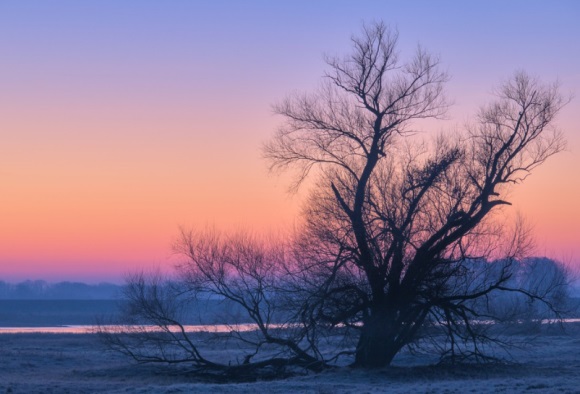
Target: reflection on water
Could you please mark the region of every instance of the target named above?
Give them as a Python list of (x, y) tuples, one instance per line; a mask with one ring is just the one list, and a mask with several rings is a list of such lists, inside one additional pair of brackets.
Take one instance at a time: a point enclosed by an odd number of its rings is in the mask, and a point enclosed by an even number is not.
[[(125, 330), (127, 326), (104, 325), (99, 327), (92, 325), (68, 325), (70, 326), (46, 327), (0, 327), (0, 334), (42, 333), (65, 334), (87, 334), (96, 333), (99, 329), (112, 333)], [(257, 324), (233, 324), (231, 325), (220, 324), (216, 325), (188, 325), (183, 327), (186, 332), (203, 332), (226, 333), (233, 331), (254, 331), (258, 329)], [(131, 326), (128, 331), (139, 331), (160, 332), (165, 331), (156, 326)], [(168, 328), (175, 333), (181, 330), (179, 326), (172, 326)], [(281, 328), (285, 325), (279, 325), (271, 324), (269, 328)]]
[[(141, 332), (145, 331), (152, 332), (159, 332), (166, 331), (159, 327), (151, 325), (147, 326), (125, 326), (105, 325), (101, 326), (89, 325), (66, 325), (68, 326), (46, 327), (0, 327), (0, 334), (46, 333), (61, 334), (90, 334), (95, 333), (100, 330), (112, 333), (123, 331)], [(258, 330), (257, 324), (216, 324), (214, 325), (189, 325), (183, 326), (184, 330), (189, 333), (202, 332), (225, 333), (234, 331), (243, 332), (254, 331)], [(580, 318), (561, 319), (561, 323), (580, 323)], [(288, 328), (289, 324), (270, 324), (269, 328), (273, 329), (280, 328)], [(542, 320), (542, 324), (550, 324), (559, 323), (559, 320), (550, 319)], [(177, 332), (181, 331), (180, 327), (176, 326), (171, 326), (167, 328), (173, 332)]]

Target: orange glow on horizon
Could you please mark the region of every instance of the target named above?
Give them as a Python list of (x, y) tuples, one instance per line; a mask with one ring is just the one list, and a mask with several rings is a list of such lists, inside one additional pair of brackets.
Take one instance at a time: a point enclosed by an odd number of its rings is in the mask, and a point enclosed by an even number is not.
[[(385, 22), (399, 28), (401, 57), (414, 52), (418, 43), (441, 57), (442, 67), (449, 70), (450, 120), (428, 130), (435, 133), (447, 127), (461, 129), (482, 104), (493, 99), (492, 88), (520, 67), (546, 81), (561, 80), (563, 92), (575, 91), (577, 98), (563, 109), (557, 123), (568, 139), (568, 150), (549, 160), (513, 191), (514, 211), (520, 211), (534, 227), (538, 254), (568, 259), (580, 268), (580, 113), (580, 52), (572, 50), (580, 34), (575, 2), (554, 5), (526, 4), (527, 17), (522, 19), (519, 4), (501, 4), (503, 13), (485, 3), (408, 5), (404, 3), (335, 5), (329, 14), (326, 2), (231, 2), (226, 9), (211, 2), (179, 2), (167, 5), (88, 1), (64, 7), (47, 3), (0, 2), (0, 47), (4, 56), (0, 71), (0, 280), (79, 278), (119, 280), (124, 273), (142, 266), (172, 265), (171, 243), (180, 226), (228, 229), (246, 227), (264, 232), (292, 226), (297, 220), (307, 189), (292, 197), (287, 192), (290, 177), (269, 175), (259, 149), (282, 121), (272, 114), (271, 105), (291, 92), (315, 89), (326, 68), (321, 54), (346, 54), (350, 49), (349, 36), (360, 29), (360, 22), (385, 15)], [(490, 31), (489, 20), (497, 21)]]

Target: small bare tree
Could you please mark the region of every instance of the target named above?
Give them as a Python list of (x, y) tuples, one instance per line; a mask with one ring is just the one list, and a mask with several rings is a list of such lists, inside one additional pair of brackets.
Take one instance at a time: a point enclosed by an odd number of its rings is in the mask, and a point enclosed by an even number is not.
[[(327, 364), (318, 349), (317, 343), (309, 326), (302, 324), (297, 312), (286, 307), (291, 291), (284, 283), (287, 278), (285, 248), (282, 243), (268, 242), (246, 233), (225, 235), (211, 230), (196, 232), (183, 230), (174, 247), (175, 252), (186, 258), (176, 267), (177, 275), (170, 280), (157, 273), (139, 273), (128, 278), (125, 290), (125, 306), (121, 320), (112, 325), (101, 325), (100, 335), (110, 347), (128, 355), (140, 362), (186, 363), (197, 373), (219, 373), (231, 378), (254, 376), (268, 369), (278, 372), (283, 368), (295, 366), (318, 371)], [(195, 313), (215, 313), (215, 309), (207, 311), (207, 300), (227, 305), (222, 329), (207, 328), (201, 332), (192, 333), (184, 322), (200, 316)], [(206, 345), (217, 342), (221, 348), (225, 342), (232, 351), (224, 358), (224, 352), (212, 352)]]
[[(111, 344), (141, 361), (190, 362), (196, 369), (238, 373), (293, 365), (317, 370), (350, 356), (355, 367), (388, 366), (402, 348), (436, 332), (441, 355), (484, 357), (480, 343), (489, 339), (486, 322), (499, 319), (502, 312), (488, 301), (498, 294), (519, 294), (558, 314), (557, 293), (566, 286), (561, 276), (532, 283), (516, 278), (535, 278), (533, 264), (522, 277), (522, 262), (531, 242), (528, 231), (518, 222), (510, 228), (502, 219), (510, 187), (523, 181), (534, 169), (565, 147), (561, 133), (553, 127), (555, 116), (566, 102), (555, 84), (548, 86), (520, 71), (498, 88), (496, 101), (482, 108), (466, 132), (439, 136), (432, 142), (418, 142), (413, 127), (413, 121), (443, 116), (447, 106), (442, 91), (448, 76), (439, 69), (439, 61), (420, 47), (409, 61), (403, 63), (397, 51), (397, 35), (380, 23), (364, 27), (361, 37), (352, 38), (353, 54), (344, 58), (327, 58), (330, 69), (320, 88), (311, 94), (289, 96), (274, 108), (287, 120), (263, 150), (273, 169), (296, 169), (295, 189), (309, 176), (317, 179), (304, 210), (303, 223), (291, 240), (268, 242), (246, 235), (230, 237), (213, 233), (183, 233), (175, 249), (187, 259), (177, 267), (178, 279), (168, 294), (160, 291), (159, 280), (147, 281), (140, 275), (128, 281), (129, 323), (153, 323), (163, 330), (154, 334), (143, 324), (136, 333), (124, 328), (125, 335), (108, 336)], [(253, 324), (252, 331), (237, 327), (213, 337), (227, 341), (240, 351), (230, 360), (209, 360), (175, 315), (187, 301), (207, 297), (235, 303)]]

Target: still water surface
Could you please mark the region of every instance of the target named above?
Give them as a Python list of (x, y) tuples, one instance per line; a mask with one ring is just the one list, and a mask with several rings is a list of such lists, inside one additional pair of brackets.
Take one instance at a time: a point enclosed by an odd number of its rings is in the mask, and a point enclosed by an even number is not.
[[(0, 334), (29, 333), (78, 334), (88, 334), (97, 332), (97, 322), (112, 321), (124, 304), (117, 300), (0, 300)], [(238, 306), (222, 302), (208, 300), (191, 306), (194, 314), (182, 316), (185, 332), (211, 332), (252, 331), (257, 330), (257, 326), (251, 322)], [(158, 331), (159, 327), (151, 326), (136, 327), (132, 329), (141, 329), (151, 331)], [(563, 323), (580, 323), (580, 318), (563, 319)], [(102, 328), (107, 328), (109, 332), (119, 330), (119, 326), (108, 325)], [(271, 324), (270, 328), (282, 328), (280, 324)], [(480, 321), (479, 324), (493, 324), (493, 322)], [(179, 331), (179, 327), (172, 327), (171, 331)], [(544, 324), (554, 323), (545, 319)]]
[[(87, 334), (96, 333), (99, 327), (92, 325), (77, 325), (73, 326), (43, 327), (0, 327), (0, 334), (44, 333), (61, 334)], [(185, 331), (190, 333), (199, 332), (207, 332), (224, 333), (234, 331), (253, 331), (258, 329), (257, 325), (253, 324), (233, 324), (231, 325), (219, 324), (213, 325), (190, 325), (184, 326)], [(139, 327), (135, 326), (131, 328), (153, 332), (161, 330), (155, 326), (143, 326)], [(119, 326), (106, 325), (99, 328), (113, 332), (123, 328)], [(171, 328), (171, 331), (177, 332), (181, 330), (176, 326)], [(271, 325), (271, 328), (277, 328), (279, 325)]]
[[(100, 329), (111, 332), (126, 329), (127, 326), (104, 325), (100, 327), (93, 325), (78, 325), (76, 326), (42, 327), (0, 327), (0, 334), (48, 333), (57, 334), (90, 334), (95, 333)], [(202, 332), (227, 333), (232, 331), (245, 332), (258, 330), (257, 324), (211, 324), (209, 325), (189, 325), (183, 326), (185, 332), (191, 333)], [(130, 326), (130, 330), (157, 332), (162, 330), (156, 326)], [(561, 323), (580, 323), (580, 318), (570, 318), (568, 319), (562, 319)], [(283, 328), (288, 326), (281, 324), (271, 324), (269, 328)], [(549, 324), (558, 323), (555, 320), (543, 320), (541, 324)], [(180, 327), (174, 326), (169, 329), (173, 332), (180, 332)]]

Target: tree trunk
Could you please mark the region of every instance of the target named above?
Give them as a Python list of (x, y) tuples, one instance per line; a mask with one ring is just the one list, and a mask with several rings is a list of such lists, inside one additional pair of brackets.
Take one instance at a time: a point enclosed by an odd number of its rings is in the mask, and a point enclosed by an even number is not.
[(355, 367), (370, 368), (378, 368), (388, 366), (392, 361), (395, 356), (400, 350), (402, 346), (398, 343), (397, 339), (400, 329), (394, 315), (381, 308), (373, 310), (370, 316), (365, 320), (357, 346), (354, 365)]

